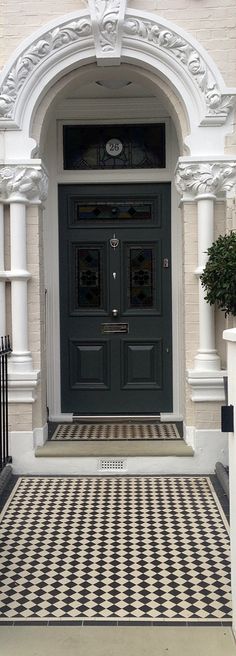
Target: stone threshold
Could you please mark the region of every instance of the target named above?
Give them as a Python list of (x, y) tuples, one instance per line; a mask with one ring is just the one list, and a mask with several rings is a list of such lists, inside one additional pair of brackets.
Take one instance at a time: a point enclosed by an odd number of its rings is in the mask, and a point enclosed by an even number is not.
[(147, 441), (143, 440), (135, 441), (119, 440), (119, 442), (109, 441), (96, 441), (98, 442), (90, 441), (83, 442), (73, 441), (47, 441), (44, 445), (37, 448), (35, 454), (36, 457), (102, 457), (117, 457), (121, 456), (126, 457), (147, 456), (164, 457), (168, 456), (173, 457), (194, 457), (194, 450), (182, 440), (156, 441)]

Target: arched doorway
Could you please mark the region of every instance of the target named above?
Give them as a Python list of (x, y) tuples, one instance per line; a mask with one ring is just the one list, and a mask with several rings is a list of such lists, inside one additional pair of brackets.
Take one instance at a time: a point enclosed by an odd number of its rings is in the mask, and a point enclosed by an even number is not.
[[(87, 85), (108, 82), (111, 78), (145, 87), (145, 93), (139, 104), (135, 95), (125, 99), (125, 112), (122, 108), (123, 96), (113, 94), (108, 103), (109, 114), (105, 122), (109, 123), (112, 107), (116, 125), (120, 121), (137, 124), (137, 120), (152, 122), (159, 117), (156, 99), (164, 107), (165, 118), (171, 122), (172, 135), (177, 134), (171, 141), (172, 153), (169, 170), (161, 175), (139, 172), (118, 175), (115, 181), (111, 171), (106, 172), (106, 183), (122, 183), (173, 182), (174, 168), (178, 162), (177, 180), (178, 187), (187, 202), (194, 202), (196, 195), (202, 211), (200, 192), (205, 194), (204, 211), (212, 225), (213, 194), (233, 185), (234, 168), (230, 159), (224, 157), (224, 140), (229, 128), (234, 98), (232, 92), (225, 89), (221, 76), (211, 59), (194, 40), (170, 23), (150, 14), (125, 9), (125, 2), (117, 6), (110, 36), (105, 17), (96, 16), (95, 3), (90, 3), (90, 12), (82, 11), (55, 21), (34, 35), (23, 46), (4, 71), (1, 100), (1, 123), (3, 135), (5, 161), (9, 164), (7, 175), (2, 169), (2, 186), (4, 202), (10, 202), (13, 216), (17, 211), (21, 218), (21, 239), (25, 239), (25, 220), (23, 204), (36, 204), (45, 198), (45, 174), (41, 158), (49, 168), (49, 190), (46, 226), (54, 224), (52, 217), (57, 216), (57, 184), (76, 184), (82, 181), (83, 185), (104, 183), (104, 171), (99, 171), (91, 177), (89, 171), (69, 175), (59, 167), (55, 177), (55, 164), (61, 162), (60, 141), (56, 135), (56, 126), (62, 121), (84, 123), (90, 115), (90, 125), (101, 121), (97, 105), (105, 112), (104, 103), (91, 102), (91, 96), (70, 99), (69, 117), (59, 105), (65, 90), (73, 87), (77, 75), (81, 89)], [(173, 372), (178, 376), (173, 386), (173, 399), (172, 416), (182, 414), (181, 392), (186, 348), (182, 320), (181, 248), (177, 228), (177, 197), (173, 191), (172, 202), (172, 256), (176, 257), (177, 266), (172, 265), (172, 318), (176, 309), (173, 337)], [(29, 275), (22, 260), (20, 268), (13, 261), (12, 289), (18, 287), (22, 295), (22, 309), (17, 322), (16, 295), (12, 294), (12, 318), (18, 330), (14, 335), (15, 344), (12, 361), (12, 379), (16, 388), (20, 388), (19, 378), (13, 374), (20, 371), (24, 386), (26, 379), (33, 402), (33, 389), (37, 386), (38, 376), (33, 370), (26, 333), (27, 299), (25, 292)], [(49, 396), (53, 403), (52, 417), (62, 416), (59, 387), (59, 273), (57, 233), (49, 230), (46, 248), (50, 262), (52, 244), (54, 265), (51, 274), (53, 293), (50, 328), (48, 332), (50, 361)], [(201, 384), (207, 388), (205, 401), (222, 382), (218, 357), (215, 350), (213, 320), (205, 309), (200, 298), (200, 321), (207, 329), (208, 341), (201, 347), (194, 377), (189, 376), (189, 381), (194, 389)], [(210, 174), (206, 183), (204, 174), (207, 161)], [(52, 139), (50, 152), (47, 152), (47, 135)], [(201, 249), (208, 245), (201, 238)], [(218, 184), (214, 184), (216, 168)], [(51, 156), (54, 148), (54, 160)]]
[[(135, 67), (129, 65), (99, 71), (99, 81), (96, 67), (91, 65), (72, 76), (58, 93), (43, 131), (43, 158), (47, 166), (50, 182), (48, 199), (50, 210), (45, 215), (45, 241), (47, 289), (49, 410), (51, 419), (68, 419), (73, 415), (159, 415), (163, 413), (181, 418), (182, 392), (181, 375), (183, 363), (181, 306), (182, 280), (181, 223), (178, 219), (177, 195), (173, 184), (174, 172), (179, 150), (175, 127), (162, 90)], [(93, 261), (91, 270), (84, 260), (80, 262), (83, 279), (86, 272), (100, 277), (101, 289), (95, 288), (96, 298), (91, 294), (93, 287), (87, 289), (92, 305), (78, 307), (78, 279), (78, 253), (91, 258), (91, 248), (98, 258), (105, 258), (101, 263), (104, 274), (104, 283)], [(98, 149), (106, 156), (108, 165), (83, 163), (84, 152), (79, 163), (65, 162), (65, 136), (71, 132), (74, 139), (81, 139), (88, 157), (98, 157)], [(114, 134), (125, 141), (123, 155), (127, 158), (134, 144), (134, 158), (139, 159), (138, 166), (125, 166), (118, 159), (107, 156), (106, 144)], [(156, 156), (163, 159), (150, 166), (151, 145), (155, 135), (160, 144)], [(133, 285), (140, 275), (148, 276), (150, 284)], [(118, 234), (119, 245), (117, 250), (110, 245), (114, 235)], [(143, 266), (137, 268), (136, 255), (142, 259)], [(117, 320), (112, 314), (114, 307), (118, 313)], [(83, 282), (81, 294), (85, 294), (86, 286)], [(87, 143), (91, 133), (93, 143)], [(151, 264), (142, 257), (151, 258)], [(143, 165), (144, 155), (148, 163)], [(76, 361), (79, 371), (74, 369)]]

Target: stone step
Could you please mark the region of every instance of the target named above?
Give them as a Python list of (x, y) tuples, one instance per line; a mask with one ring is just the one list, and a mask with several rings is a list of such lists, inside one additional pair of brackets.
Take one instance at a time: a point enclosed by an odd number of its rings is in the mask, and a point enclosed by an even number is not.
[(147, 456), (164, 457), (168, 456), (187, 457), (191, 457), (195, 455), (193, 449), (182, 440), (150, 441), (144, 440), (135, 441), (119, 440), (119, 442), (111, 441), (48, 441), (43, 445), (37, 448), (35, 454), (36, 457), (103, 457), (134, 457), (138, 456), (142, 457)]

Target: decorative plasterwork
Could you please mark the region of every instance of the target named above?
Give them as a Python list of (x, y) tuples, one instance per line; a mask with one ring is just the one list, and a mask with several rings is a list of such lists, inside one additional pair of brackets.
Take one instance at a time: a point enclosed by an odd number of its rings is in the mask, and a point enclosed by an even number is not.
[(38, 68), (42, 62), (70, 46), (71, 44), (76, 43), (76, 47), (87, 37), (91, 36), (92, 32), (91, 21), (89, 16), (85, 17), (83, 16), (74, 21), (68, 20), (64, 21), (57, 27), (43, 33), (40, 39), (37, 38), (29, 47), (24, 49), (6, 75), (0, 88), (0, 118), (12, 118), (14, 111), (14, 107), (21, 89), (34, 70)]
[(98, 65), (109, 65), (120, 64), (121, 58), (121, 53), (123, 25), (126, 7), (126, 0), (88, 0), (91, 16), (94, 38), (94, 42), (97, 60)]
[(4, 166), (0, 167), (0, 202), (10, 202), (39, 203), (47, 199), (48, 177), (45, 169), (40, 166), (19, 166)]
[(236, 161), (234, 161), (227, 159), (220, 161), (192, 161), (186, 158), (186, 160), (180, 158), (176, 168), (175, 179), (176, 186), (178, 191), (181, 195), (188, 194), (193, 197), (201, 195), (207, 195), (216, 196), (225, 192), (229, 192), (236, 184)]
[[(28, 101), (31, 91), (38, 87), (39, 79), (44, 79), (43, 72), (51, 73), (52, 81), (55, 68), (64, 74), (68, 59), (73, 56), (73, 66), (85, 60), (87, 52), (90, 62), (92, 57), (96, 58), (98, 64), (114, 65), (122, 62), (122, 47), (124, 48), (126, 61), (127, 55), (135, 62), (138, 58), (144, 61), (146, 57), (153, 58), (152, 65), (158, 72), (161, 62), (165, 63), (167, 77), (169, 72), (176, 80), (176, 89), (179, 89), (179, 78), (188, 90), (188, 96), (194, 98), (199, 109), (199, 125), (224, 124), (234, 102), (236, 93), (235, 89), (225, 89), (220, 73), (207, 53), (188, 35), (171, 23), (152, 14), (126, 9), (126, 0), (89, 0), (89, 12), (79, 11), (63, 20), (59, 18), (47, 29), (42, 30), (18, 51), (16, 58), (9, 63), (4, 70), (0, 84), (0, 123), (14, 121), (23, 92), (27, 88), (27, 93), (24, 97), (23, 105)], [(20, 112), (25, 111), (23, 106)]]
[(206, 108), (206, 114), (205, 119), (201, 124), (208, 124), (210, 118), (217, 117), (221, 117), (223, 123), (235, 103), (235, 95), (222, 93), (218, 82), (203, 56), (191, 42), (191, 41), (174, 30), (164, 25), (162, 21), (138, 18), (130, 16), (125, 20), (124, 27), (124, 35), (130, 36), (128, 38), (141, 40), (155, 47), (159, 51), (168, 53), (173, 59), (178, 60), (187, 73), (197, 85), (204, 97)]

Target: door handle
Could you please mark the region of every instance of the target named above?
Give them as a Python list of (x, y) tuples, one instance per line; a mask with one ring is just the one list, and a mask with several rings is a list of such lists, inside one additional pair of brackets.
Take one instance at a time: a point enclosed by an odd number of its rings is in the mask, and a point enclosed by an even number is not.
[(118, 315), (118, 310), (115, 308), (113, 308), (112, 311), (112, 315), (113, 317), (117, 317)]

